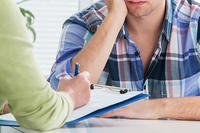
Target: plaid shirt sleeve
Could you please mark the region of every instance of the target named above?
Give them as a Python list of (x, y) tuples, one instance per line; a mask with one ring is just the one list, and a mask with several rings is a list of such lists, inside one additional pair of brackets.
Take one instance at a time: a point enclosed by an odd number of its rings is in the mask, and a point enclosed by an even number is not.
[(199, 53), (200, 51), (200, 18), (199, 16), (198, 24), (198, 28), (197, 31), (198, 29), (197, 34), (197, 42), (199, 45), (198, 44), (199, 48)]
[(199, 53), (199, 57), (200, 55), (200, 16), (198, 22), (197, 35), (197, 45)]
[(87, 30), (87, 29), (80, 25), (71, 23), (68, 23), (64, 25), (62, 35), (60, 40), (60, 44), (58, 53), (56, 59), (56, 61), (53, 66), (51, 72), (51, 74), (48, 80), (49, 80), (52, 87), (52, 88), (56, 89), (58, 85), (59, 81), (60, 78), (63, 77), (67, 76), (68, 77), (73, 77), (73, 73), (71, 69), (71, 61), (73, 57), (77, 54), (90, 39), (92, 37), (92, 33)]
[[(73, 73), (71, 69), (71, 61), (74, 56), (84, 47), (92, 37), (95, 32), (100, 24), (107, 13), (107, 9), (103, 0), (100, 0), (93, 5), (72, 16), (68, 19), (66, 20), (63, 28), (63, 32), (61, 37), (59, 49), (56, 59), (56, 61), (53, 66), (51, 72), (51, 74), (48, 80), (53, 88), (57, 88), (57, 87), (60, 77), (68, 76), (72, 77)], [(106, 77), (108, 77), (108, 74), (105, 70), (103, 74), (102, 72), (103, 78), (98, 79), (103, 83), (106, 82)]]

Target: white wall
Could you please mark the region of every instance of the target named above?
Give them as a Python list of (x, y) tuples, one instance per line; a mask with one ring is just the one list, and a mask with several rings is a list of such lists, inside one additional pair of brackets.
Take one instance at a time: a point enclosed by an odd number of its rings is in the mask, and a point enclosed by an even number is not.
[(38, 63), (42, 71), (45, 76), (49, 75), (51, 67), (55, 60), (56, 54), (58, 49), (59, 39), (61, 35), (62, 27), (62, 25), (66, 19), (76, 12), (78, 12), (80, 8), (84, 8), (93, 2), (91, 1), (93, 0), (31, 0), (29, 1), (24, 3), (20, 6), (27, 8), (26, 9), (33, 11), (32, 12), (35, 16), (35, 21), (34, 28), (36, 31), (37, 35), (37, 39), (34, 45), (35, 45), (35, 52), (36, 60)]
[(79, 1), (79, 6), (80, 10), (88, 6), (93, 3), (93, 0), (79, 0), (80, 2)]

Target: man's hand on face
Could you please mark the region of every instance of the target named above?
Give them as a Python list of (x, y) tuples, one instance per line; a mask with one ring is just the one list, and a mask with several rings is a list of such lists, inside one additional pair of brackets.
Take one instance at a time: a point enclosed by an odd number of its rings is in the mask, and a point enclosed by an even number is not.
[(118, 17), (122, 17), (125, 18), (127, 16), (128, 12), (126, 5), (124, 1), (125, 0), (105, 0), (106, 4), (108, 8), (108, 12), (111, 13), (115, 13)]
[(75, 109), (84, 105), (89, 101), (90, 97), (90, 88), (89, 73), (87, 72), (82, 72), (72, 79), (63, 78), (61, 79), (58, 87), (58, 91), (61, 91), (67, 93), (72, 99), (74, 103), (74, 107)]

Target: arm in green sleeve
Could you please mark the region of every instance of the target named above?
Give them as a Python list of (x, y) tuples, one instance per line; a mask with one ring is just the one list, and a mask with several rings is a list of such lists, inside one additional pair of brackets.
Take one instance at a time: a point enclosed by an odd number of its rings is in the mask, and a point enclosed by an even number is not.
[(46, 80), (42, 75), (37, 66), (34, 59), (32, 45), (29, 40), (27, 31), (25, 25), (24, 19), (15, 3), (11, 0), (1, 0), (0, 3), (0, 99), (8, 101), (11, 112), (13, 113), (18, 122), (22, 127), (34, 129), (39, 130), (48, 130), (60, 127), (66, 122), (69, 117), (72, 110), (73, 110), (73, 106), (71, 98), (65, 94), (56, 92), (52, 90)]

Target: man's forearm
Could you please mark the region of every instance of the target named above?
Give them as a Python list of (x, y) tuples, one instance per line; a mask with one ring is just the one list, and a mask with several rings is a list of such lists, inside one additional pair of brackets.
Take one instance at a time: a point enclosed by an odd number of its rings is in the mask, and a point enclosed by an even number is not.
[[(161, 119), (165, 118), (181, 120), (200, 120), (200, 97), (186, 97), (182, 98), (168, 98), (149, 100), (145, 100), (138, 103), (139, 104), (141, 104), (138, 106), (133, 104), (133, 112), (135, 112), (135, 109), (139, 107), (143, 108), (143, 113), (137, 116), (134, 116), (135, 118), (150, 119)], [(134, 115), (134, 113), (132, 114)]]
[(200, 97), (187, 97), (183, 98), (166, 98), (160, 99), (146, 100), (142, 100), (129, 105), (116, 110), (115, 110), (103, 115), (102, 117), (109, 117), (118, 116), (126, 118), (130, 118), (133, 119), (133, 118), (140, 119), (161, 119), (165, 118), (181, 120), (200, 120)]
[(81, 64), (80, 71), (85, 71), (83, 70), (90, 72), (91, 76), (90, 81), (94, 83), (97, 82), (98, 79), (107, 61), (112, 49), (118, 34), (123, 24), (125, 18), (117, 16), (115, 13), (109, 13), (106, 17), (102, 24), (98, 29), (94, 36), (93, 37), (85, 47), (73, 58), (72, 63), (72, 70), (74, 70), (74, 65), (77, 61), (78, 62)]
[(164, 102), (164, 110), (160, 115), (164, 118), (169, 118), (183, 120), (200, 120), (200, 97), (196, 96), (197, 97), (192, 97), (178, 98), (160, 99), (163, 104)]

